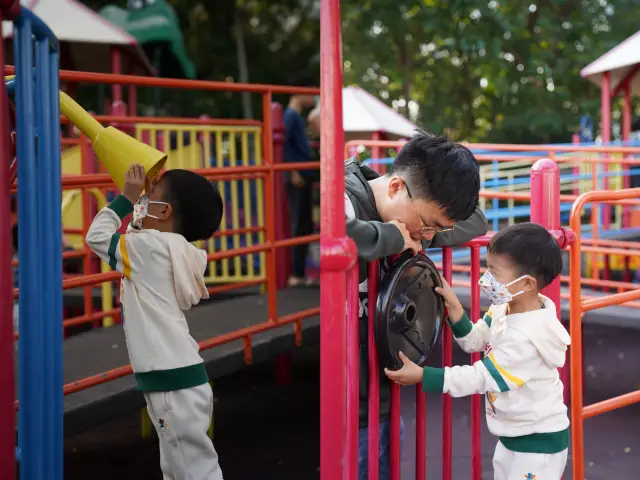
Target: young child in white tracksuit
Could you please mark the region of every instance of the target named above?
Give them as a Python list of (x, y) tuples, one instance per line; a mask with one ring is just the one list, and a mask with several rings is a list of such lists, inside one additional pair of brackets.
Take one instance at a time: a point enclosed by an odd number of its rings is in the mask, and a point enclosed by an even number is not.
[(484, 352), (484, 359), (471, 365), (440, 368), (420, 368), (401, 354), (404, 365), (399, 371), (385, 371), (389, 378), (403, 385), (422, 382), (424, 391), (446, 393), (454, 397), (481, 394), (486, 394), (486, 417), (489, 430), (499, 438), (493, 460), (494, 480), (517, 480), (529, 478), (543, 480), (560, 480), (566, 464), (569, 439), (569, 420), (563, 398), (563, 386), (557, 369), (564, 365), (570, 337), (558, 319), (555, 304), (538, 292), (560, 275), (562, 264), (561, 251), (555, 239), (541, 226), (529, 222), (503, 229), (491, 239), (487, 251), (487, 271), (478, 283), (493, 305), (484, 317), (474, 324), (469, 320), (451, 287), (444, 281), (444, 287), (436, 290), (443, 296), (449, 313), (449, 322), (457, 343), (467, 352)]
[[(147, 180), (143, 166), (134, 165), (127, 173), (121, 195), (97, 214), (86, 236), (86, 243), (99, 257), (121, 273), (121, 305), (128, 352), (138, 388), (144, 394), (149, 414), (159, 437), (161, 469), (165, 480), (223, 480), (214, 445), (207, 434), (213, 410), (213, 395), (198, 345), (191, 335), (183, 312), (209, 296), (203, 277), (207, 263), (206, 253), (189, 242), (209, 238), (218, 228), (222, 217), (223, 205), (220, 195), (211, 183), (201, 176), (187, 170), (169, 170), (153, 185)], [(133, 212), (133, 220), (125, 235), (118, 233), (123, 218)], [(144, 188), (147, 195), (140, 196)]]

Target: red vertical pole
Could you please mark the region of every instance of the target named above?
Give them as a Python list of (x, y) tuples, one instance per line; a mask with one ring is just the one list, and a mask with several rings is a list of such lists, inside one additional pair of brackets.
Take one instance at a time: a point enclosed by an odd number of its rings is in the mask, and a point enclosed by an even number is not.
[[(602, 77), (601, 90), (601, 134), (603, 145), (606, 146), (611, 142), (611, 89), (610, 72), (605, 72)], [(603, 217), (602, 224), (604, 230), (610, 230), (611, 205), (605, 203), (602, 207), (602, 213)], [(604, 254), (604, 264), (603, 279), (610, 280), (610, 258), (608, 254)], [(609, 165), (605, 162), (603, 166), (603, 173), (604, 175), (603, 186), (604, 191), (609, 189), (609, 181), (608, 177)], [(605, 158), (607, 161), (610, 157), (605, 154)]]
[[(629, 142), (631, 131), (632, 112), (631, 97), (631, 79), (628, 79), (625, 83), (623, 91), (624, 95), (622, 121), (622, 138), (623, 142)], [(623, 187), (626, 189), (631, 188), (631, 179), (630, 172), (631, 166), (626, 163), (623, 167)], [(622, 222), (622, 228), (628, 228), (630, 224), (631, 207), (626, 205), (622, 207), (623, 211)], [(623, 256), (624, 267), (623, 282), (631, 282), (631, 273), (629, 267), (629, 256)], [(632, 158), (626, 154), (623, 158), (627, 159)]]
[[(623, 142), (629, 142), (631, 131), (632, 114), (631, 93), (631, 78), (625, 82), (623, 93), (623, 102), (622, 125), (622, 138)], [(623, 165), (624, 178), (623, 184), (625, 189), (631, 188), (630, 165)], [(623, 206), (623, 220), (622, 225), (624, 229), (629, 226), (630, 206)], [(625, 156), (626, 160), (631, 157)]]
[[(575, 179), (579, 179), (580, 175), (580, 158), (574, 159), (574, 165), (572, 168), (572, 173)], [(578, 196), (580, 193), (580, 180), (576, 180), (576, 183), (573, 189), (573, 195)], [(579, 134), (573, 134), (572, 138), (572, 142), (574, 145), (578, 145), (581, 143)]]
[[(112, 47), (111, 52), (112, 74), (122, 74), (121, 57), (121, 53), (118, 47)], [(122, 86), (119, 84), (112, 84), (112, 105), (114, 105), (118, 102), (122, 102)]]
[(392, 381), (390, 389), (390, 475), (390, 480), (400, 480), (401, 438), (401, 426), (400, 422), (401, 418), (401, 394), (400, 385)]
[(379, 365), (376, 345), (375, 340), (375, 309), (379, 288), (379, 283), (380, 277), (378, 261), (371, 261), (369, 265), (367, 281), (368, 289), (368, 334), (367, 343), (369, 356), (368, 361), (369, 372), (368, 379), (368, 390), (369, 394), (368, 405), (368, 480), (379, 480), (379, 422), (380, 418), (379, 411)]
[[(380, 148), (377, 146), (371, 146), (371, 159), (377, 162), (371, 165), (374, 170), (380, 174), (384, 174), (385, 170), (384, 166), (382, 164), (378, 163), (380, 159)], [(380, 132), (372, 132), (372, 141), (380, 141)]]
[(347, 274), (347, 331), (346, 335), (347, 341), (347, 371), (350, 379), (347, 383), (347, 436), (346, 453), (347, 457), (346, 479), (355, 480), (358, 474), (358, 461), (359, 407), (359, 363), (360, 359), (359, 318), (359, 270), (356, 262)]
[[(279, 214), (276, 218), (276, 239), (279, 240), (290, 238), (291, 234), (291, 230), (289, 204), (286, 194), (285, 173), (277, 173), (274, 180), (275, 186), (275, 205), (278, 205)], [(272, 114), (273, 136), (273, 160), (274, 164), (284, 162), (284, 153), (285, 131), (283, 120), (283, 108), (280, 103), (274, 102), (271, 107)], [(276, 256), (277, 273), (276, 284), (278, 289), (285, 288), (292, 269), (290, 252), (286, 249), (278, 249)]]
[(272, 99), (272, 91), (263, 94), (263, 161), (265, 166), (269, 169), (265, 177), (264, 194), (265, 216), (265, 238), (270, 247), (266, 252), (266, 278), (268, 309), (268, 318), (273, 321), (277, 318), (276, 263), (276, 250), (274, 246), (276, 239), (275, 188), (274, 180), (275, 174), (273, 167), (273, 145), (272, 132), (273, 132), (271, 111)]
[[(541, 159), (534, 164), (531, 170), (531, 221), (537, 223), (550, 230), (560, 229), (560, 171), (558, 165), (550, 159)], [(555, 303), (558, 319), (562, 319), (561, 314), (560, 281), (559, 276), (541, 292)], [(567, 360), (560, 370), (560, 377), (564, 385), (564, 400), (568, 402), (568, 371), (568, 351)]]
[(422, 391), (422, 385), (418, 384), (416, 388), (416, 457), (415, 476), (416, 480), (426, 480), (426, 430), (426, 393)]
[[(14, 375), (14, 340), (12, 306), (12, 245), (9, 184), (10, 144), (8, 110), (8, 98), (4, 81), (0, 89), (0, 384), (2, 388), (0, 396), (0, 458), (0, 470), (7, 479), (15, 477), (15, 410), (14, 406), (15, 396), (14, 388), (15, 384)], [(4, 64), (4, 48), (0, 44), (0, 61)], [(4, 11), (0, 11), (0, 34), (2, 30), (2, 22), (5, 16)], [(2, 2), (1, 8), (8, 2)]]
[[(442, 395), (442, 480), (452, 480), (452, 398), (448, 395)], [(442, 328), (442, 367), (448, 367), (452, 366), (452, 333), (450, 328)], [(452, 277), (452, 252), (451, 248), (443, 248), (443, 275), (446, 281), (451, 285)]]
[[(482, 472), (481, 439), (482, 412), (481, 395), (473, 395), (470, 400), (471, 404), (471, 435), (472, 447), (471, 464), (471, 480), (481, 480)], [(470, 278), (471, 290), (470, 295), (471, 299), (470, 306), (470, 311), (471, 317), (475, 322), (480, 316), (480, 288), (478, 284), (480, 276), (480, 251), (479, 247), (471, 247), (470, 266)], [(471, 364), (473, 364), (481, 359), (480, 353), (471, 353)]]
[[(353, 422), (358, 418), (347, 418), (347, 401), (350, 382), (358, 382), (357, 372), (348, 369), (350, 357), (347, 353), (348, 338), (346, 322), (347, 284), (345, 271), (354, 264), (357, 254), (355, 246), (346, 236), (344, 201), (344, 134), (342, 120), (342, 76), (340, 0), (320, 0), (321, 96), (321, 255), (321, 320), (320, 325), (321, 344), (320, 442), (320, 480), (354, 480), (357, 469), (357, 456), (346, 454), (357, 452), (357, 436), (352, 435)], [(353, 301), (353, 292), (348, 298)]]

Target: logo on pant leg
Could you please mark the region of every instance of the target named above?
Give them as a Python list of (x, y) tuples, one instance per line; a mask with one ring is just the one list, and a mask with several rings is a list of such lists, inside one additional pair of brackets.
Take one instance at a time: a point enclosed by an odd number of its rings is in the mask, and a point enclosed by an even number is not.
[[(161, 419), (158, 419), (159, 424), (159, 428), (161, 431), (165, 431), (166, 427), (166, 423), (165, 423), (164, 419), (160, 418)], [(534, 477), (535, 479), (535, 476)]]
[(524, 475), (524, 480), (534, 480), (536, 479), (536, 475), (532, 473), (528, 473)]

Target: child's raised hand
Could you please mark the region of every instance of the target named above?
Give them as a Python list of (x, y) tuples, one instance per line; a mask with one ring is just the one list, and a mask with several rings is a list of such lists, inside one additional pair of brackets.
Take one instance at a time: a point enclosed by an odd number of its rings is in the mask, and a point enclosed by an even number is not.
[(125, 175), (124, 184), (122, 190), (122, 195), (126, 197), (132, 204), (136, 203), (140, 195), (147, 185), (147, 177), (143, 166), (139, 164), (133, 164)]
[(402, 368), (396, 371), (392, 371), (385, 368), (384, 371), (389, 379), (401, 385), (411, 385), (421, 383), (423, 376), (423, 369), (414, 363), (401, 352), (399, 352), (399, 356), (403, 364)]
[(461, 319), (464, 313), (464, 310), (454, 291), (445, 279), (441, 277), (443, 287), (436, 287), (435, 291), (442, 296), (446, 306), (451, 323), (456, 323)]

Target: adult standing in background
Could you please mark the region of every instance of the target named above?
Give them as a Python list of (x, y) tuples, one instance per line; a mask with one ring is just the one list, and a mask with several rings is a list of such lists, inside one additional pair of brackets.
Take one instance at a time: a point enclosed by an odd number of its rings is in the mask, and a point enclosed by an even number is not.
[[(315, 105), (315, 97), (310, 94), (297, 94), (291, 96), (289, 103), (284, 112), (285, 139), (284, 150), (284, 161), (290, 163), (309, 162), (313, 161), (312, 153), (307, 134), (305, 121), (302, 115), (303, 111)], [(287, 187), (292, 225), (292, 236), (296, 237), (313, 234), (312, 203), (312, 184), (319, 178), (319, 173), (314, 170), (303, 170), (301, 171), (291, 171), (287, 183)], [(307, 243), (292, 247), (293, 255), (293, 272), (287, 284), (291, 287), (312, 285), (313, 281), (306, 276), (306, 262), (309, 248)], [(314, 87), (316, 83), (311, 76), (300, 75), (291, 82), (291, 86), (304, 87)]]

